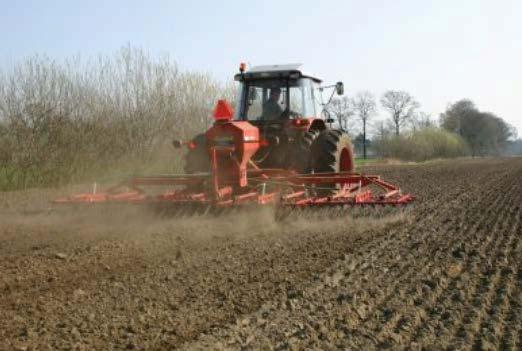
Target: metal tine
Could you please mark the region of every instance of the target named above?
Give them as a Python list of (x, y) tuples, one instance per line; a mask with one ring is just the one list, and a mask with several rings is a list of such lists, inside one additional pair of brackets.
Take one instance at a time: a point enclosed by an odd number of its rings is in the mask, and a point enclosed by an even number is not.
[(201, 204), (203, 205), (198, 205), (196, 208), (196, 215), (199, 216), (205, 216), (208, 212), (210, 208), (210, 206)]
[(162, 215), (162, 216), (167, 217), (165, 216), (171, 217), (175, 216), (175, 211), (176, 213), (177, 206), (167, 205), (157, 205), (159, 206), (159, 210)]
[(336, 211), (335, 207), (329, 206), (329, 208), (327, 207), (323, 208), (321, 212), (320, 213), (321, 217), (325, 219), (335, 219), (336, 215)]
[(309, 218), (316, 219), (324, 217), (324, 213), (323, 209), (319, 208), (304, 208), (303, 211), (303, 215), (305, 219)]
[(359, 218), (360, 214), (360, 210), (358, 206), (351, 206), (351, 208), (352, 218), (355, 219)]
[(289, 206), (290, 207), (282, 207), (284, 212), (283, 213), (285, 217), (286, 218), (290, 218), (295, 214), (295, 210), (297, 210), (293, 207)]
[(306, 216), (305, 215), (304, 211), (305, 213), (306, 208), (301, 207), (297, 207), (293, 209), (292, 217), (296, 220), (299, 220)]
[(293, 220), (294, 220), (298, 219), (301, 215), (302, 210), (301, 209), (300, 207), (291, 207), (289, 210), (288, 217)]
[(181, 217), (184, 219), (188, 219), (195, 216), (196, 212), (196, 210), (195, 206), (191, 205), (187, 206), (186, 207), (182, 212)]
[(224, 207), (219, 207), (215, 208), (215, 215), (218, 216), (223, 216), (227, 215), (230, 211), (231, 210), (227, 207), (222, 206)]
[(206, 215), (210, 214), (211, 210), (212, 210), (212, 206), (211, 205), (207, 205), (203, 207), (203, 210), (202, 215), (206, 216)]
[(283, 205), (279, 205), (275, 210), (275, 215), (276, 221), (284, 221), (288, 219), (291, 215), (293, 210), (292, 207)]
[(339, 216), (340, 218), (347, 219), (352, 219), (352, 214), (350, 210), (347, 205), (340, 205), (339, 207), (338, 205)]
[(192, 206), (192, 208), (191, 217), (195, 217), (199, 216), (201, 209), (201, 208), (199, 204)]
[(155, 212), (158, 213), (159, 216), (163, 218), (170, 216), (171, 214), (172, 209), (168, 206), (162, 203), (156, 203), (154, 207)]
[(344, 218), (346, 214), (346, 212), (344, 210), (342, 205), (338, 206), (336, 206), (336, 213), (338, 218)]
[(340, 207), (342, 206), (337, 205), (335, 206), (330, 206), (328, 210), (329, 213), (334, 219), (340, 217), (340, 212), (341, 214)]
[(177, 218), (183, 217), (182, 216), (184, 208), (183, 206), (176, 206), (174, 212), (173, 216), (174, 215)]
[(223, 207), (220, 214), (224, 216), (229, 216), (233, 215), (234, 208), (232, 207)]
[[(280, 204), (275, 210), (275, 218), (279, 221), (287, 221), (305, 219), (318, 219), (339, 218), (354, 219), (362, 217), (381, 217), (392, 213), (409, 212), (413, 206), (409, 205), (367, 204), (353, 204), (345, 203), (337, 205), (324, 205), (300, 206), (289, 204)], [(195, 216), (216, 215), (214, 216), (229, 215), (237, 215), (248, 209), (253, 208), (248, 205), (225, 207), (215, 207), (210, 204), (186, 204), (158, 203), (153, 206), (156, 213), (163, 217), (170, 216), (181, 218), (187, 218)], [(81, 206), (82, 210), (86, 208)]]
[(211, 211), (211, 215), (215, 217), (217, 217), (223, 214), (224, 212), (224, 208), (220, 207), (212, 207)]
[(287, 209), (286, 218), (284, 218), (288, 221), (292, 221), (296, 220), (300, 217), (301, 209), (298, 207), (290, 207)]
[(186, 206), (180, 206), (176, 215), (177, 218), (184, 219), (186, 214), (188, 210), (188, 206), (184, 205)]
[(200, 210), (200, 205), (199, 204), (191, 206), (191, 210), (190, 217), (195, 217), (199, 216)]
[(242, 207), (245, 205), (241, 205), (238, 207), (234, 206), (229, 209), (229, 214), (233, 216), (239, 215), (240, 213), (241, 212), (245, 210), (245, 207)]

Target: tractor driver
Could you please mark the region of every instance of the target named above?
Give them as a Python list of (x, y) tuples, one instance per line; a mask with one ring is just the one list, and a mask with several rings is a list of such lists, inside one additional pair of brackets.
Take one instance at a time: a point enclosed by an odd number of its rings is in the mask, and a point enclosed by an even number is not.
[(268, 99), (263, 105), (263, 112), (261, 118), (263, 120), (277, 120), (283, 114), (283, 110), (279, 104), (279, 101), (281, 93), (281, 88), (272, 88)]

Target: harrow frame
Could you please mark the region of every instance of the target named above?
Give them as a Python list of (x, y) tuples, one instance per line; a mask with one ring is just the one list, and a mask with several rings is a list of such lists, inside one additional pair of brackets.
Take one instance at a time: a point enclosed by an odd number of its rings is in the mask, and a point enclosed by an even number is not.
[[(92, 193), (84, 193), (58, 199), (53, 202), (59, 204), (81, 203), (85, 204), (104, 203), (119, 203), (150, 204), (155, 206), (179, 208), (196, 208), (205, 210), (228, 208), (249, 205), (265, 205), (274, 204), (281, 208), (294, 208), (388, 206), (401, 206), (410, 203), (415, 198), (409, 194), (403, 195), (398, 187), (382, 180), (379, 176), (348, 172), (299, 174), (290, 169), (259, 168), (251, 159), (260, 147), (262, 141), (258, 129), (246, 121), (232, 121), (232, 109), (225, 101), (219, 100), (214, 113), (215, 123), (206, 133), (206, 143), (210, 164), (210, 171), (204, 173), (135, 177), (103, 192), (97, 192), (95, 186)], [(169, 187), (169, 190), (156, 194), (149, 194), (143, 187)], [(328, 196), (320, 196), (322, 188), (328, 188)], [(378, 193), (373, 193), (372, 188), (378, 189)]]
[[(222, 174), (218, 168), (217, 156), (212, 162), (213, 172), (207, 173), (136, 177), (101, 192), (96, 192), (96, 185), (91, 193), (83, 193), (53, 200), (55, 204), (82, 203), (86, 204), (107, 203), (121, 203), (146, 204), (177, 207), (181, 206), (211, 208), (223, 208), (247, 205), (263, 205), (274, 204), (281, 207), (302, 208), (344, 206), (404, 206), (415, 199), (411, 194), (402, 194), (398, 187), (381, 179), (379, 175), (370, 175), (343, 172), (339, 173), (297, 174), (292, 171), (281, 169), (270, 169), (248, 168), (246, 176), (250, 185), (239, 189), (234, 186), (235, 180)], [(315, 196), (314, 191), (324, 185), (336, 183), (339, 188), (332, 196)], [(170, 187), (170, 190), (155, 194), (148, 194), (144, 187)], [(379, 190), (378, 194), (373, 193), (371, 186)], [(212, 154), (216, 156), (218, 150), (213, 150)]]

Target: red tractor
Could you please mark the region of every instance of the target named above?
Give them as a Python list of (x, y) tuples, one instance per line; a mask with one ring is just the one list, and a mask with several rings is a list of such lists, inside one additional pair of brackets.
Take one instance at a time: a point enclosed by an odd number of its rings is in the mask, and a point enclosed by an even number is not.
[[(414, 198), (410, 195), (401, 193), (399, 188), (382, 180), (379, 176), (354, 173), (353, 149), (348, 134), (342, 130), (331, 128), (332, 121), (324, 111), (321, 94), (325, 88), (336, 88), (332, 93), (343, 94), (343, 83), (328, 87), (320, 87), (321, 80), (302, 72), (299, 65), (278, 65), (254, 67), (246, 72), (243, 63), (235, 77), (240, 85), (237, 107), (235, 113), (226, 101), (219, 100), (213, 113), (215, 121), (211, 128), (187, 142), (178, 141), (173, 144), (178, 147), (188, 145), (185, 168), (186, 174), (139, 177), (131, 179), (102, 193), (81, 194), (56, 200), (59, 203), (84, 203), (117, 202), (143, 203), (186, 211), (230, 208), (246, 204), (275, 204), (281, 209), (332, 207), (398, 206), (410, 203)], [(150, 186), (169, 187), (162, 193), (150, 194), (143, 189)]]
[[(239, 82), (239, 93), (233, 121), (244, 121), (259, 129), (260, 146), (250, 160), (252, 166), (260, 168), (274, 168), (292, 170), (299, 174), (345, 172), (353, 172), (354, 168), (353, 148), (348, 134), (344, 130), (331, 128), (332, 122), (327, 113), (325, 117), (322, 93), (325, 88), (320, 85), (322, 81), (314, 76), (303, 73), (299, 64), (286, 64), (254, 67), (245, 72), (245, 65), (240, 65), (240, 73), (235, 75), (235, 80)], [(185, 167), (186, 173), (210, 172), (210, 162), (208, 154), (207, 135), (199, 134), (191, 141)], [(343, 83), (339, 82), (333, 87), (338, 95), (344, 94)]]

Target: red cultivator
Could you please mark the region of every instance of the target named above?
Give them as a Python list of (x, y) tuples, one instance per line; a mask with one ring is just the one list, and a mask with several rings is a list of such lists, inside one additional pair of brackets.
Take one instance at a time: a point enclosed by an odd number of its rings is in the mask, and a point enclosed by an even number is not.
[[(282, 170), (247, 170), (247, 177), (252, 185), (244, 187), (241, 192), (235, 192), (230, 181), (220, 180), (218, 174), (174, 175), (143, 177), (138, 177), (102, 192), (83, 193), (55, 200), (54, 203), (127, 203), (160, 205), (165, 208), (178, 208), (182, 207), (200, 208), (206, 210), (253, 204), (263, 205), (268, 204), (277, 204), (278, 206), (295, 208), (314, 207), (349, 206), (393, 206), (406, 205), (414, 199), (410, 194), (401, 194), (399, 188), (382, 180), (379, 176), (350, 173), (342, 173), (298, 175)], [(154, 195), (147, 194), (144, 187), (157, 186), (179, 188)], [(337, 184), (341, 187), (330, 196), (316, 196), (317, 190), (327, 189), (330, 191), (331, 184)], [(213, 185), (209, 190), (200, 192), (192, 189), (205, 189), (209, 183)], [(377, 195), (369, 186), (373, 186), (381, 190)], [(324, 189), (321, 185), (328, 185)]]
[[(366, 175), (349, 172), (298, 174), (293, 170), (257, 168), (249, 159), (259, 148), (259, 136), (256, 128), (250, 126), (248, 122), (226, 121), (219, 121), (207, 133), (209, 149), (211, 172), (180, 175), (169, 175), (142, 177), (136, 177), (105, 191), (80, 194), (55, 200), (55, 203), (122, 203), (149, 204), (163, 210), (202, 213), (253, 204), (258, 205), (275, 204), (281, 209), (297, 209), (327, 207), (380, 206), (399, 206), (409, 204), (414, 198), (409, 194), (402, 194), (398, 187), (382, 180), (377, 175)], [(154, 194), (149, 193), (145, 190), (152, 187), (168, 188), (170, 190)], [(228, 139), (233, 145), (220, 145), (212, 140)]]
[[(175, 146), (187, 145), (189, 149), (187, 156), (186, 174), (143, 177), (137, 177), (105, 191), (82, 194), (55, 200), (55, 203), (120, 203), (149, 204), (161, 209), (188, 212), (206, 212), (251, 205), (275, 204), (282, 212), (290, 210), (338, 207), (347, 211), (354, 207), (378, 207), (406, 205), (414, 199), (411, 195), (401, 193), (399, 188), (382, 180), (379, 176), (354, 173), (352, 145), (347, 134), (341, 130), (330, 129), (327, 125), (332, 120), (315, 117), (302, 117), (309, 113), (319, 114), (314, 105), (315, 101), (294, 101), (308, 98), (320, 81), (316, 78), (304, 75), (296, 68), (275, 66), (242, 73), (235, 78), (242, 83), (238, 112), (234, 121), (232, 108), (224, 101), (219, 101), (214, 112), (215, 123), (204, 135), (200, 135), (188, 142), (176, 142)], [(257, 99), (262, 99), (263, 115), (251, 118)], [(279, 105), (280, 95), (284, 90), (286, 107), (283, 111)], [(302, 111), (290, 110), (290, 106), (302, 106)], [(146, 191), (153, 187), (167, 190), (152, 192)], [(338, 92), (342, 94), (342, 82), (336, 85)], [(276, 113), (275, 118), (267, 113)], [(288, 103), (293, 98), (294, 105)]]

